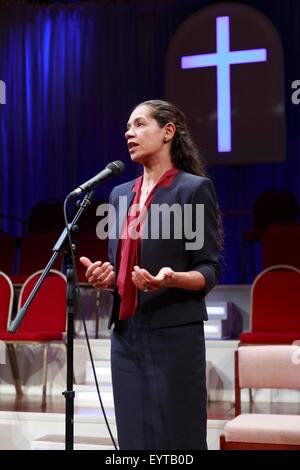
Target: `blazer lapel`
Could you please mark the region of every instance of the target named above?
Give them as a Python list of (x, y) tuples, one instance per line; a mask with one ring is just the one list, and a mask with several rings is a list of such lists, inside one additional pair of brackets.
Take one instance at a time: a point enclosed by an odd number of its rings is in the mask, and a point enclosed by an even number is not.
[(122, 194), (119, 194), (118, 199), (114, 203), (116, 217), (115, 220), (115, 227), (116, 228), (112, 227), (112, 232), (114, 236), (110, 238), (111, 253), (112, 253), (114, 265), (116, 268), (116, 259), (119, 241), (125, 219), (127, 217), (128, 209), (134, 197), (135, 193), (130, 188)]

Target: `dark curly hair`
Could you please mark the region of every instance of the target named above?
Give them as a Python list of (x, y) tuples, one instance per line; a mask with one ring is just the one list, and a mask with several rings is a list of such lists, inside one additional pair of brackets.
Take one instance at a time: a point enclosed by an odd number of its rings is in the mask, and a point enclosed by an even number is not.
[(148, 100), (139, 104), (134, 108), (144, 105), (150, 107), (152, 111), (151, 115), (157, 122), (161, 128), (170, 122), (174, 124), (176, 128), (176, 132), (172, 141), (171, 152), (171, 157), (173, 165), (177, 168), (185, 172), (201, 176), (205, 176), (204, 164), (200, 155), (200, 153), (192, 139), (188, 129), (186, 117), (182, 111), (177, 108), (174, 104), (161, 100)]
[[(148, 106), (151, 110), (151, 117), (155, 119), (160, 127), (163, 128), (169, 122), (174, 123), (176, 130), (171, 146), (171, 160), (174, 166), (180, 170), (199, 176), (206, 176), (204, 163), (199, 151), (194, 143), (187, 126), (187, 120), (185, 114), (176, 106), (169, 102), (161, 100), (147, 100), (137, 105), (134, 109), (140, 106)], [(217, 205), (218, 246), (221, 252), (224, 246), (224, 238), (222, 218), (221, 213)]]

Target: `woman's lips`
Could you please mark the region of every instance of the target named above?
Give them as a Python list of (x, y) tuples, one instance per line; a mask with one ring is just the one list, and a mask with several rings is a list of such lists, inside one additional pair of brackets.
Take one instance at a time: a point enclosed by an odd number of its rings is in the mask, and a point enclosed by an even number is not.
[(133, 142), (132, 142), (128, 144), (128, 149), (130, 153), (135, 150), (138, 145), (137, 143)]

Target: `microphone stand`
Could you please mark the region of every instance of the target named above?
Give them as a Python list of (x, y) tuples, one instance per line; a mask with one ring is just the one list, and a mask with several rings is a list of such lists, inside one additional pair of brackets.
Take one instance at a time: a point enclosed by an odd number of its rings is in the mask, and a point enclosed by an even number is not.
[(63, 394), (66, 400), (65, 405), (66, 414), (65, 415), (65, 450), (73, 450), (74, 442), (74, 401), (75, 393), (73, 389), (73, 353), (74, 331), (74, 317), (77, 305), (75, 279), (72, 252), (73, 244), (71, 248), (68, 243), (68, 232), (71, 233), (84, 210), (90, 205), (94, 195), (94, 190), (88, 192), (84, 198), (79, 204), (79, 208), (72, 222), (68, 224), (68, 228), (65, 227), (52, 250), (53, 254), (35, 286), (31, 292), (24, 305), (19, 311), (7, 331), (14, 333), (17, 330), (27, 311), (45, 278), (49, 272), (57, 257), (62, 251), (66, 251), (67, 275), (67, 291), (66, 296), (67, 318), (67, 389)]

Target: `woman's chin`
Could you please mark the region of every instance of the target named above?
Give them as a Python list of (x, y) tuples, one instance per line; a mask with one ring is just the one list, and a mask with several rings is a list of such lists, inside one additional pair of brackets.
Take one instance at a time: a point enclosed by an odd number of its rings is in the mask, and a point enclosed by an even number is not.
[(131, 153), (130, 156), (132, 161), (134, 162), (143, 164), (144, 160), (143, 156), (134, 154), (135, 153)]

